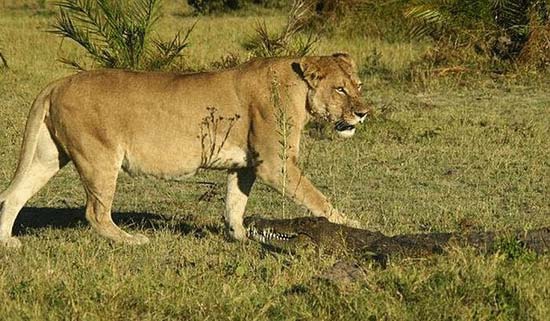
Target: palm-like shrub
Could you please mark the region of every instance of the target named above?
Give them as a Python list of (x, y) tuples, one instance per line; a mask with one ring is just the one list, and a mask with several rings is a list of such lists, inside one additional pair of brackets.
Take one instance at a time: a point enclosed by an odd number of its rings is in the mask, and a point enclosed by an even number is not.
[(472, 29), (481, 25), (489, 23), (491, 15), (490, 7), (486, 1), (466, 0), (422, 0), (418, 1), (414, 1), (412, 5), (405, 10), (405, 15), (410, 21), (410, 34), (413, 38), (430, 37), (437, 39), (451, 35), (456, 35), (467, 29)]
[[(131, 5), (127, 2), (121, 2), (110, 0), (66, 0), (56, 3), (60, 10), (56, 23), (52, 32), (61, 36), (72, 40), (85, 49), (94, 61), (103, 67), (114, 68), (141, 69), (161, 69), (169, 67), (188, 45), (187, 41), (193, 27), (189, 28), (185, 33), (178, 32), (170, 41), (164, 41), (152, 36), (153, 27), (159, 18), (160, 0), (137, 0)], [(62, 62), (81, 68), (80, 64), (74, 60), (62, 59)]]
[(312, 11), (312, 2), (305, 0), (294, 0), (288, 14), (287, 22), (281, 31), (277, 33), (270, 32), (264, 22), (259, 22), (256, 27), (255, 34), (248, 42), (243, 45), (245, 49), (252, 53), (253, 56), (260, 57), (293, 56), (305, 56), (313, 51), (318, 39), (313, 33), (305, 34), (303, 32), (309, 21)]
[[(410, 35), (415, 38), (428, 37), (438, 40), (446, 38), (455, 43), (481, 39), (486, 42), (492, 40), (493, 50), (500, 58), (516, 58), (529, 38), (531, 19), (542, 20), (544, 25), (548, 23), (548, 8), (545, 0), (487, 0), (483, 1), (475, 0), (416, 0), (405, 10), (405, 15), (410, 21)], [(507, 45), (506, 49), (500, 47)]]

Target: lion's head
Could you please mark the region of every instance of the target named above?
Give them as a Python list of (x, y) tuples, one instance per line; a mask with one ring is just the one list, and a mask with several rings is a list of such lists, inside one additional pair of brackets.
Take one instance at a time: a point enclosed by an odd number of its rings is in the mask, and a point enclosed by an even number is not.
[(307, 104), (308, 112), (315, 118), (329, 121), (334, 123), (335, 129), (341, 137), (351, 137), (355, 132), (355, 126), (364, 121), (371, 111), (369, 107), (365, 105), (361, 98), (361, 82), (357, 74), (357, 69), (355, 64), (349, 55), (344, 53), (336, 53), (331, 56), (321, 57), (304, 57), (299, 64), (299, 71), (309, 87)]

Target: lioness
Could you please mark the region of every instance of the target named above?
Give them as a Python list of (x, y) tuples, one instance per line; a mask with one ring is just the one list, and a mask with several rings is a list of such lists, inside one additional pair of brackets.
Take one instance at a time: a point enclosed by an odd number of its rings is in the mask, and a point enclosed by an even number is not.
[[(80, 176), (87, 196), (85, 216), (98, 233), (114, 241), (138, 244), (147, 242), (146, 236), (128, 234), (115, 225), (111, 217), (111, 209), (118, 173), (121, 168), (130, 174), (141, 174), (172, 179), (191, 175), (201, 168), (228, 169), (228, 176), (224, 218), (229, 235), (238, 241), (246, 238), (243, 216), (248, 197), (256, 177), (303, 205), (316, 216), (324, 216), (333, 222), (346, 223), (346, 217), (338, 212), (301, 172), (297, 165), (301, 132), (310, 117), (334, 121), (336, 131), (343, 136), (353, 136), (356, 124), (363, 121), (369, 112), (360, 95), (361, 85), (354, 62), (347, 54), (338, 53), (331, 56), (263, 59), (251, 61), (233, 69), (217, 72), (189, 74), (103, 70), (79, 73), (52, 83), (37, 97), (29, 113), (18, 166), (11, 184), (0, 196), (0, 243), (9, 246), (19, 246), (19, 241), (11, 235), (16, 216), (27, 200), (71, 160)], [(281, 114), (288, 116), (288, 157), (281, 159), (280, 129)], [(286, 161), (286, 188), (282, 188), (281, 169)]]

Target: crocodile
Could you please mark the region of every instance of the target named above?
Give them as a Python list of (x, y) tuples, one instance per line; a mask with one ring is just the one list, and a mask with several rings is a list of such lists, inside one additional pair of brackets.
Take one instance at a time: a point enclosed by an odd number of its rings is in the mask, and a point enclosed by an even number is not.
[(257, 216), (248, 216), (244, 222), (248, 238), (261, 243), (273, 249), (280, 250), (293, 250), (310, 244), (330, 252), (338, 252), (347, 253), (367, 259), (373, 259), (385, 265), (389, 257), (417, 258), (446, 253), (449, 248), (470, 246), (476, 249), (481, 253), (489, 254), (498, 251), (506, 241), (539, 254), (547, 253), (550, 248), (550, 227), (546, 227), (527, 231), (503, 232), (478, 231), (405, 234), (390, 236), (385, 235), (380, 232), (361, 229), (333, 223), (322, 217), (301, 217), (290, 219), (268, 219)]

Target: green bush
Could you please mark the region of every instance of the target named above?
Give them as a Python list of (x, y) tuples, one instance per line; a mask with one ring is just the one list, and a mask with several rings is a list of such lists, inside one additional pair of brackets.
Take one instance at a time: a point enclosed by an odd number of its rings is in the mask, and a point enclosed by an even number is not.
[(317, 41), (320, 39), (312, 33), (304, 34), (304, 29), (310, 19), (312, 3), (305, 0), (294, 0), (288, 14), (286, 23), (279, 32), (275, 32), (268, 30), (265, 22), (257, 24), (255, 34), (250, 40), (243, 44), (243, 47), (256, 57), (304, 56), (314, 52)]
[(315, 15), (310, 22), (310, 26), (316, 31), (351, 38), (366, 38), (364, 37), (384, 39), (390, 41), (399, 41), (403, 39), (407, 31), (405, 19), (402, 13), (405, 7), (410, 1), (406, 0), (384, 1), (354, 0), (315, 0)]
[(220, 12), (235, 11), (251, 5), (259, 5), (264, 7), (273, 8), (280, 8), (286, 6), (288, 3), (288, 1), (280, 0), (187, 0), (188, 4), (194, 8), (197, 13), (204, 14), (208, 14)]
[(227, 11), (236, 10), (242, 8), (244, 0), (188, 0), (188, 4), (194, 8), (198, 12), (202, 14), (210, 14), (208, 13)]
[(550, 70), (550, 24), (540, 19), (531, 19), (529, 27), (529, 33), (527, 39), (522, 47), (517, 59), (521, 66), (525, 66), (528, 68), (532, 68), (542, 70)]
[[(163, 69), (168, 68), (188, 45), (187, 39), (194, 27), (189, 28), (186, 32), (178, 33), (169, 41), (163, 41), (153, 36), (153, 29), (160, 16), (159, 12), (160, 0), (137, 0), (131, 5), (127, 2), (120, 2), (108, 0), (65, 0), (57, 3), (60, 10), (53, 32), (74, 41), (86, 50), (91, 58), (103, 67), (112, 68), (142, 69)], [(62, 58), (62, 62), (83, 69), (78, 62)]]
[(516, 59), (529, 39), (530, 30), (534, 20), (542, 20), (544, 24), (548, 24), (548, 8), (545, 0), (487, 0), (483, 1), (471, 0), (418, 0), (406, 9), (405, 16), (409, 19), (410, 27), (410, 35), (414, 38), (429, 37), (438, 41), (448, 39), (454, 43), (477, 42), (487, 49), (486, 52), (500, 59)]

